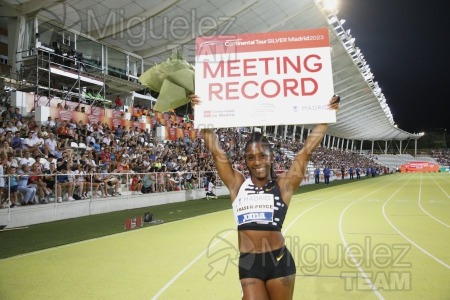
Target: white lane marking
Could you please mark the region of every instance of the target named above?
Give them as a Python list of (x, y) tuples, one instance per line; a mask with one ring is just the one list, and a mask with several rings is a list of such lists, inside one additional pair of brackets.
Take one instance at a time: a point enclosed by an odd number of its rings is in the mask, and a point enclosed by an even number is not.
[(388, 217), (386, 213), (386, 206), (392, 198), (393, 194), (391, 197), (387, 199), (387, 201), (383, 204), (382, 208), (382, 212), (384, 217), (391, 227), (398, 233), (406, 240), (413, 245), (418, 249), (433, 259), (440, 264), (449, 269), (450, 269), (450, 265), (449, 265), (440, 259), (436, 257), (426, 250), (420, 246), (411, 239), (409, 238), (396, 227), (391, 221)]
[[(422, 192), (422, 174), (420, 178), (419, 193), (418, 200), (418, 204), (421, 210), (431, 218), (433, 219), (437, 222), (447, 227), (448, 228), (450, 228), (450, 225), (449, 225), (442, 221), (432, 215), (427, 211), (423, 208), (421, 201), (422, 197), (421, 198)], [(449, 197), (447, 194), (434, 179), (433, 180), (441, 189), (447, 196), (448, 197)]]
[[(363, 187), (348, 192), (344, 194), (342, 194), (321, 202), (309, 208), (305, 211), (298, 215), (294, 219), (285, 229), (283, 232), (283, 235), (287, 234), (286, 233), (290, 228), (292, 226), (297, 222), (299, 218), (307, 212), (318, 206), (328, 202), (332, 200), (340, 198), (349, 194), (351, 194), (359, 190), (364, 190), (368, 187), (367, 186), (363, 186)], [(369, 285), (380, 300), (385, 298), (382, 295), (370, 280), (367, 275), (362, 268), (358, 267), (359, 270), (365, 280)], [(370, 195), (369, 194), (350, 204), (350, 206), (354, 204), (356, 202)], [(349, 254), (352, 258), (355, 263), (355, 259), (352, 253)], [(372, 193), (371, 194), (372, 194), (379, 190), (380, 190), (386, 187), (384, 185), (382, 188), (378, 189)], [(377, 182), (376, 182), (370, 185), (378, 185), (378, 180)], [(345, 242), (345, 238), (344, 241), (343, 240), (346, 245), (347, 250), (349, 245)], [(300, 201), (295, 201), (291, 203), (297, 203), (301, 201), (299, 200)], [(342, 230), (341, 226), (340, 228), (340, 232)], [(356, 266), (357, 264), (357, 260), (355, 264)], [(342, 236), (341, 234), (341, 238), (342, 240)], [(389, 183), (392, 184), (393, 182)]]
[[(343, 194), (340, 194), (327, 200), (325, 200), (309, 208), (298, 215), (288, 224), (290, 225), (285, 226), (283, 231), (283, 235), (285, 235), (288, 230), (297, 222), (299, 218), (307, 212), (316, 207), (322, 204), (329, 202), (329, 201), (338, 199), (343, 197), (344, 196), (348, 195), (360, 190), (365, 190), (368, 186), (364, 186), (357, 189), (348, 192)], [(313, 196), (310, 197), (305, 199), (301, 199), (296, 201), (292, 201), (291, 203), (297, 203), (301, 202), (305, 200), (309, 200), (309, 198), (313, 198)], [(369, 186), (378, 184), (378, 182), (376, 182), (369, 185)], [(338, 187), (344, 187), (342, 185)], [(336, 192), (336, 190), (333, 191)]]
[[(441, 190), (447, 197), (448, 198), (450, 199), (450, 195), (448, 194), (447, 193), (439, 184), (434, 178), (434, 176), (430, 178), (432, 178), (432, 179), (438, 186)], [(422, 179), (422, 176), (421, 177)]]
[[(351, 251), (345, 238), (342, 226), (343, 218), (347, 210), (356, 203), (369, 196), (385, 188), (387, 186), (383, 186), (383, 187), (376, 190), (354, 201), (348, 205), (344, 208), (340, 215), (338, 224), (339, 228), (339, 233), (347, 254), (351, 259), (357, 268), (367, 284), (372, 290), (379, 299), (384, 299), (383, 295), (382, 295), (378, 289), (371, 280), (362, 267)], [(402, 185), (391, 197), (397, 193), (403, 186)], [(392, 182), (387, 185), (394, 184)], [(404, 185), (407, 183), (403, 184)]]
[(215, 242), (214, 242), (189, 263), (181, 270), (169, 281), (150, 299), (155, 300), (160, 296), (185, 272), (194, 264), (208, 252), (208, 250), (212, 248), (234, 231), (229, 231), (229, 232), (222, 236), (221, 235), (221, 239), (219, 239)]

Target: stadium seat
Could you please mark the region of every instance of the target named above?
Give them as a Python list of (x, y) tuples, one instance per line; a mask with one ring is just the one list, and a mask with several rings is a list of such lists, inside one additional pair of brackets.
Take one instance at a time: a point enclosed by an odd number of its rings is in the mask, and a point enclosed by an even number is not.
[(73, 149), (74, 153), (78, 154), (79, 149), (79, 145), (75, 142), (71, 142), (70, 147)]

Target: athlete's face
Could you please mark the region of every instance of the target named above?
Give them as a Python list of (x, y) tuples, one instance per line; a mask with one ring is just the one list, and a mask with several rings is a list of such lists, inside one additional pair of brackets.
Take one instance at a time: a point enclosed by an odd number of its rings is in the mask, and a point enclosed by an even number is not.
[(270, 175), (272, 159), (272, 155), (268, 147), (256, 142), (251, 144), (246, 148), (245, 159), (248, 168), (252, 176), (253, 177), (259, 180), (270, 180)]

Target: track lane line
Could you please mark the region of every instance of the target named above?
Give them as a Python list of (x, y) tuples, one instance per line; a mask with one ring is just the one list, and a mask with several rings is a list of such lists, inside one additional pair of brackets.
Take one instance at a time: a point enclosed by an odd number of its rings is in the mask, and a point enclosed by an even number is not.
[[(421, 201), (422, 197), (422, 175), (421, 173), (419, 189), (418, 202), (419, 207), (424, 213), (437, 222), (447, 227), (448, 228), (450, 228), (450, 225), (444, 222), (433, 216), (433, 215), (423, 208)], [(433, 180), (441, 189), (447, 196), (449, 198), (450, 198), (449, 196), (434, 179), (435, 178), (432, 178)]]
[(221, 239), (214, 242), (203, 251), (189, 263), (182, 269), (170, 280), (150, 299), (152, 300), (156, 300), (182, 275), (193, 265), (200, 259), (212, 248), (224, 239), (234, 231), (229, 231), (229, 232), (222, 236), (221, 235)]
[[(394, 183), (396, 181), (392, 181), (388, 184), (354, 201), (348, 205), (344, 208), (340, 215), (338, 224), (340, 237), (344, 245), (346, 253), (351, 259), (357, 268), (362, 277), (378, 298), (379, 299), (385, 299), (381, 293), (369, 277), (361, 266), (361, 265), (355, 257), (350, 249), (348, 244), (345, 238), (342, 226), (344, 216), (347, 210), (351, 207), (358, 202), (375, 193)], [(393, 195), (394, 195), (403, 187), (402, 185)], [(404, 185), (407, 183), (403, 184)]]
[(386, 213), (386, 206), (393, 197), (396, 194), (394, 194), (386, 200), (382, 207), (382, 212), (385, 219), (392, 228), (401, 236), (411, 244), (437, 262), (448, 269), (450, 269), (450, 265), (438, 258), (433, 255), (425, 249), (423, 248), (411, 239), (408, 237), (396, 227), (388, 217)]
[[(432, 177), (432, 179), (438, 186), (441, 190), (447, 197), (449, 199), (450, 199), (450, 195), (446, 192), (436, 180)], [(422, 179), (422, 176), (421, 177)]]
[[(288, 225), (284, 227), (283, 234), (284, 236), (290, 228), (297, 222), (299, 218), (307, 212), (316, 207), (322, 204), (338, 199), (342, 197), (353, 193), (357, 191), (364, 190), (368, 187), (366, 186), (353, 190), (343, 194), (339, 194), (339, 195), (328, 199), (321, 202), (307, 209), (307, 210), (302, 212), (293, 219)], [(315, 197), (311, 196), (305, 199), (301, 199), (292, 201), (291, 204), (295, 204), (300, 203), (311, 198)], [(369, 186), (374, 186), (378, 185), (378, 182), (373, 183), (369, 184)], [(340, 188), (344, 186), (341, 185), (335, 188)], [(333, 190), (333, 195), (336, 191), (337, 190)]]

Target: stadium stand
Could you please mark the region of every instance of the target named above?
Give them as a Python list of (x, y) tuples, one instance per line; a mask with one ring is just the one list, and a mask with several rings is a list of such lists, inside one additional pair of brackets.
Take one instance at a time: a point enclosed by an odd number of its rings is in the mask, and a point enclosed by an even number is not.
[[(70, 201), (77, 199), (117, 196), (119, 192), (124, 196), (140, 194), (140, 190), (132, 189), (132, 173), (137, 174), (140, 181), (144, 175), (149, 175), (151, 183), (156, 186), (151, 192), (179, 191), (191, 188), (200, 188), (214, 176), (216, 171), (210, 167), (212, 162), (204, 147), (204, 143), (201, 138), (159, 141), (152, 132), (143, 130), (126, 130), (119, 132), (105, 124), (83, 124), (72, 121), (56, 121), (54, 126), (50, 123), (44, 123), (39, 127), (32, 116), (18, 118), (14, 108), (3, 108), (0, 130), (0, 139), (3, 143), (2, 154), (5, 168), (27, 164), (36, 169), (34, 175), (39, 176), (39, 172), (49, 172), (53, 163), (58, 172), (55, 179), (63, 188), (62, 192), (53, 190), (54, 184), (47, 185), (48, 190), (42, 190), (40, 185), (36, 185), (37, 194), (35, 203), (47, 203), (53, 201)], [(369, 166), (381, 169), (383, 165), (356, 153), (320, 147), (314, 155), (308, 167), (308, 173), (312, 173), (316, 166), (324, 167), (326, 165), (335, 169), (336, 175), (341, 166), (358, 166), (364, 169)], [(231, 159), (239, 161), (237, 168), (246, 173), (242, 152), (245, 139), (250, 129), (220, 129), (218, 132), (222, 145), (230, 155)], [(277, 171), (288, 170), (295, 153), (303, 146), (300, 141), (285, 141), (278, 137), (274, 137), (275, 167)], [(93, 179), (99, 183), (80, 180), (78, 178), (91, 173), (101, 173)], [(105, 174), (113, 174), (120, 184), (119, 188), (111, 191), (111, 179)], [(8, 199), (8, 187), (3, 192), (3, 207), (12, 206)], [(11, 146), (17, 147), (18, 140), (22, 142), (21, 148), (25, 156), (18, 156)], [(78, 186), (67, 185), (66, 180)], [(66, 128), (70, 128), (70, 134), (65, 133)], [(21, 138), (13, 139), (16, 134)], [(85, 182), (81, 189), (80, 182)], [(193, 172), (194, 176), (186, 176)], [(67, 178), (60, 179), (64, 174)], [(150, 113), (152, 108), (146, 108)]]

